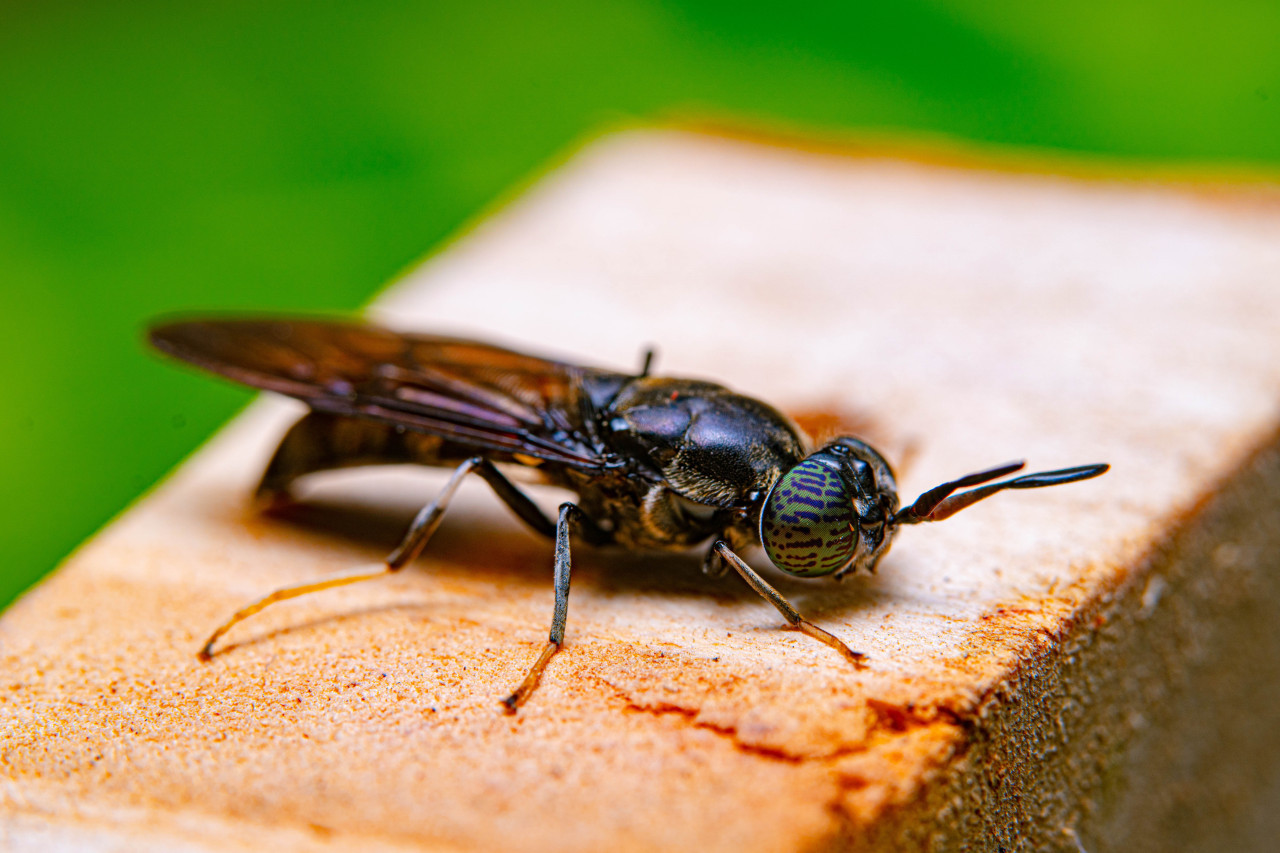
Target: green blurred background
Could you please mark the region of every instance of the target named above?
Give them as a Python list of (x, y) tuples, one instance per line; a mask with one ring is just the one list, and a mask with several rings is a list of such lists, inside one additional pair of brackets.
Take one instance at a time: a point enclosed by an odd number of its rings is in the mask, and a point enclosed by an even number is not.
[(1280, 158), (1280, 3), (1093, 1), (1056, 5), (955, 0), (772, 6), (737, 2), (362, 2), (70, 3), (47, 0), (0, 4), (0, 358), (6, 401), (0, 413), (0, 605), (7, 603), (171, 467), (248, 399), (247, 393), (163, 365), (142, 352), (138, 329), (153, 314), (191, 308), (350, 310), (362, 305), (390, 277), (583, 135), (618, 122), (706, 115), (833, 136), (863, 132), (939, 135), (1007, 146), (1075, 152), (1125, 164), (1255, 169), (1272, 175)]

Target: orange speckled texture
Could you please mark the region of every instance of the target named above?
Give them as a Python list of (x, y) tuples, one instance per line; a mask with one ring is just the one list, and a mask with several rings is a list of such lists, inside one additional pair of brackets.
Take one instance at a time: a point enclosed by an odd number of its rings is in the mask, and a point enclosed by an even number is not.
[[(279, 435), (300, 409), (279, 400), (260, 401), (161, 486), (95, 538), (0, 619), (0, 828), (14, 849), (548, 850), (1175, 849), (1230, 842), (1241, 850), (1274, 837), (1280, 802), (1280, 736), (1262, 722), (1280, 702), (1280, 534), (1272, 529), (1280, 502), (1280, 209), (1265, 192), (983, 170), (653, 130), (604, 137), (397, 284), (371, 313), (398, 326), (477, 336), (606, 366), (636, 365), (644, 345), (657, 344), (661, 372), (711, 377), (795, 411), (841, 410), (862, 422), (890, 456), (912, 460), (901, 478), (906, 499), (943, 480), (1024, 455), (1037, 470), (1103, 460), (1115, 466), (1103, 480), (998, 497), (943, 524), (905, 530), (878, 575), (837, 584), (770, 577), (801, 610), (871, 658), (868, 670), (852, 670), (828, 648), (780, 627), (778, 615), (737, 579), (702, 577), (698, 557), (576, 549), (567, 643), (526, 708), (510, 718), (497, 705), (539, 651), (551, 616), (551, 546), (523, 530), (479, 482), (465, 484), (428, 552), (400, 576), (279, 604), (235, 628), (210, 664), (194, 657), (206, 632), (241, 605), (272, 588), (379, 561), (444, 475), (424, 470), (347, 471), (309, 480), (297, 507), (259, 516), (248, 496)], [(552, 508), (564, 495), (542, 490), (537, 499)]]

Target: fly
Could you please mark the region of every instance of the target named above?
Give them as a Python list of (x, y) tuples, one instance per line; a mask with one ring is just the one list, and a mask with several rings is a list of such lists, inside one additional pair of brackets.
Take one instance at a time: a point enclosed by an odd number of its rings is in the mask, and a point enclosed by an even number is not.
[[(857, 668), (866, 657), (804, 617), (737, 553), (760, 544), (775, 567), (796, 577), (836, 577), (875, 569), (900, 527), (943, 519), (999, 491), (1060, 485), (1100, 476), (1109, 466), (1093, 464), (1002, 479), (1024, 468), (1018, 461), (942, 483), (901, 509), (894, 475), (884, 456), (859, 438), (842, 435), (814, 449), (796, 426), (777, 409), (712, 382), (650, 375), (651, 351), (639, 373), (622, 373), (536, 357), (473, 340), (398, 332), (372, 325), (307, 319), (202, 319), (157, 324), (148, 335), (156, 349), (237, 382), (300, 399), (311, 408), (284, 436), (256, 490), (263, 499), (286, 499), (294, 482), (307, 474), (356, 465), (413, 463), (454, 469), (438, 496), (421, 509), (380, 570), (347, 573), (278, 590), (241, 608), (213, 631), (198, 654), (207, 661), (220, 638), (234, 625), (278, 601), (396, 573), (424, 550), (463, 478), (476, 474), (533, 530), (554, 540), (554, 607), (548, 640), (520, 684), (502, 702), (511, 714), (529, 698), (564, 639), (571, 569), (570, 540), (635, 549), (682, 549), (708, 542), (703, 570), (718, 577), (731, 568), (780, 612), (791, 627), (831, 647)], [(500, 463), (526, 466), (544, 482), (577, 494), (551, 518), (496, 467)]]

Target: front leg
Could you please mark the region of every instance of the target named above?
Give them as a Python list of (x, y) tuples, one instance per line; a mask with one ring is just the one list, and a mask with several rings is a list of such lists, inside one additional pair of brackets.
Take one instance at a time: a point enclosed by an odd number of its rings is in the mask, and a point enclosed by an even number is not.
[(720, 557), (716, 547), (721, 540), (717, 539), (711, 548), (709, 548), (703, 559), (702, 568), (703, 573), (708, 577), (716, 579), (724, 577), (728, 570), (728, 566), (725, 560)]
[(718, 555), (725, 563), (734, 568), (753, 589), (773, 605), (789, 623), (792, 628), (830, 646), (858, 668), (865, 668), (865, 655), (851, 649), (840, 639), (803, 618), (797, 610), (731, 549), (726, 541), (722, 539), (713, 544), (712, 552)]
[[(747, 521), (746, 514), (742, 513), (737, 520), (736, 525), (728, 528), (718, 536), (712, 539), (712, 544), (704, 556), (702, 570), (706, 576), (717, 579), (721, 578), (727, 573), (729, 566), (726, 560), (719, 555), (717, 548), (722, 542), (726, 544), (730, 551), (741, 548), (750, 547), (756, 540), (753, 532), (745, 532), (743, 526)], [(754, 527), (749, 528), (754, 531)]]

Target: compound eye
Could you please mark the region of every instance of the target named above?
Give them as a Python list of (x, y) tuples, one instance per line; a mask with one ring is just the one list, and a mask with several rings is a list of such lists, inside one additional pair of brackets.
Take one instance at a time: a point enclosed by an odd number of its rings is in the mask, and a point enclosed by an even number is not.
[(811, 458), (799, 463), (782, 477), (771, 492), (761, 513), (760, 532), (761, 541), (771, 561), (780, 569), (790, 574), (803, 577), (816, 577), (830, 574), (848, 563), (854, 554), (858, 540), (853, 494), (838, 471)]

